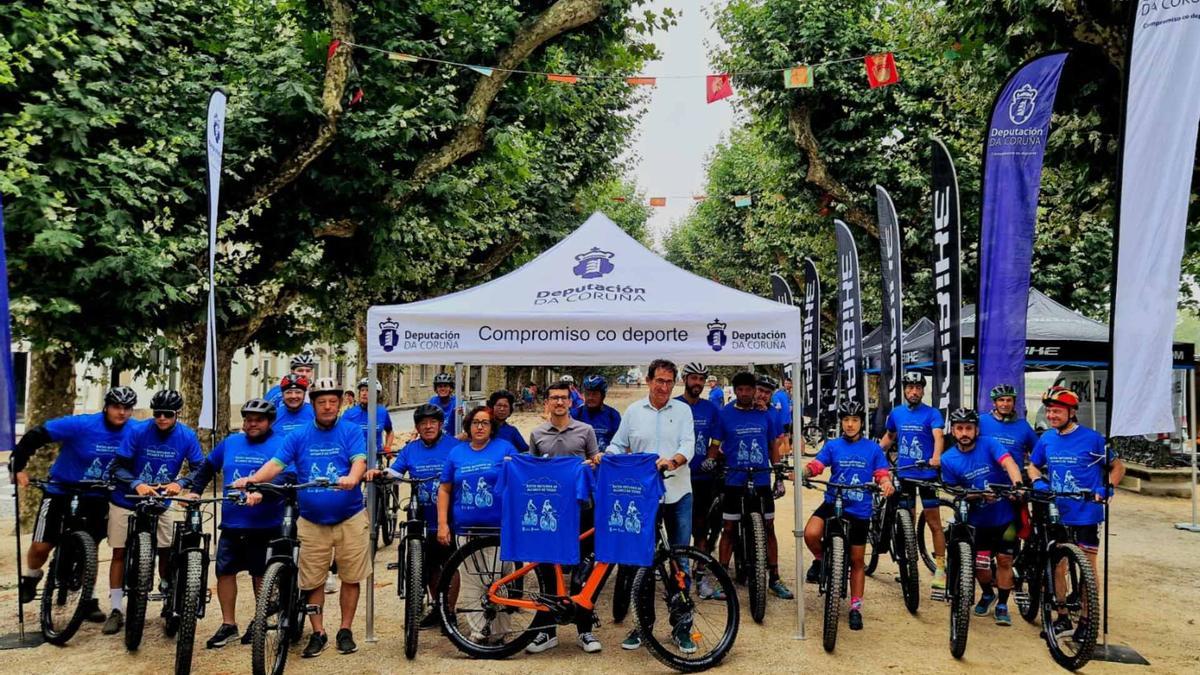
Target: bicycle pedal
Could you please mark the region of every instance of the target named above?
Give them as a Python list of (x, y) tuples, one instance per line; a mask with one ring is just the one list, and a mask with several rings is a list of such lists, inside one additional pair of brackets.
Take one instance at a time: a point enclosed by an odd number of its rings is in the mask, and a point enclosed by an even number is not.
[(1017, 591), (1013, 593), (1015, 601), (1019, 603), (1028, 603), (1029, 599), (1029, 594), (1025, 591)]
[(205, 589), (205, 602), (206, 604), (211, 602), (213, 594), (211, 589)]
[(148, 594), (147, 599), (150, 601), (163, 601), (167, 597), (165, 593), (157, 592)]
[(397, 570), (400, 568), (400, 564), (397, 562), (393, 562), (391, 563), (387, 563), (386, 570), (391, 571)]
[(320, 605), (312, 604), (306, 604), (305, 607), (305, 615), (313, 615), (322, 614), (322, 608)]
[(932, 589), (930, 595), (931, 600), (938, 602), (944, 602), (948, 600), (947, 595), (944, 589)]

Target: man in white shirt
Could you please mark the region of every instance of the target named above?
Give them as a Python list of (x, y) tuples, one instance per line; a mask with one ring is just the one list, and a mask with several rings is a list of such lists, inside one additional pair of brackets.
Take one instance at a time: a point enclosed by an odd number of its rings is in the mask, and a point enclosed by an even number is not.
[[(655, 359), (649, 366), (646, 379), (650, 395), (633, 403), (623, 413), (619, 427), (608, 445), (606, 453), (650, 452), (659, 455), (658, 467), (667, 469), (668, 475), (664, 481), (665, 491), (661, 507), (671, 546), (688, 546), (691, 538), (692, 494), (689, 462), (694, 455), (695, 436), (692, 412), (687, 403), (671, 398), (677, 375), (677, 368), (673, 362), (663, 359)], [(626, 649), (636, 649), (641, 645), (636, 629), (621, 645)]]

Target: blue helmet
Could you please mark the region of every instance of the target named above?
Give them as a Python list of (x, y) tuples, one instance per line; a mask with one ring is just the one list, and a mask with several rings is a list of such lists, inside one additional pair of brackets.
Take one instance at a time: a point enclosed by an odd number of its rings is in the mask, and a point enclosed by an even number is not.
[(582, 388), (586, 391), (598, 391), (605, 395), (607, 394), (608, 386), (607, 380), (601, 375), (590, 375), (583, 379)]

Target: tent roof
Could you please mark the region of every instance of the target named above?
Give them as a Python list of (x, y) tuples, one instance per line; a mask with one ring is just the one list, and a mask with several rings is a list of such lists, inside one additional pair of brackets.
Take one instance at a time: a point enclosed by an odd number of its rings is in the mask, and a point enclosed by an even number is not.
[(371, 307), (367, 320), (369, 360), (374, 363), (554, 364), (567, 365), (640, 363), (660, 356), (680, 363), (688, 361), (728, 364), (796, 362), (800, 357), (800, 309), (733, 289), (677, 268), (625, 233), (604, 215), (596, 213), (565, 239), (513, 272), (473, 288), (416, 303)]

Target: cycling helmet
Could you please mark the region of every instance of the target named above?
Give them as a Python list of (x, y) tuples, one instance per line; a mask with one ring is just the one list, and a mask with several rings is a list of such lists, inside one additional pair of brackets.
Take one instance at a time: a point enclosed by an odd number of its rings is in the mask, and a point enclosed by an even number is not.
[(1015, 398), (1017, 394), (1016, 388), (1011, 385), (1002, 383), (997, 385), (990, 390), (990, 397), (992, 401), (1002, 397), (1011, 397)]
[(582, 388), (586, 391), (598, 391), (603, 394), (607, 394), (608, 386), (607, 380), (603, 376), (597, 375), (589, 375), (583, 379)]
[(1053, 386), (1042, 396), (1042, 401), (1043, 405), (1059, 405), (1067, 407), (1071, 409), (1077, 409), (1079, 405), (1079, 398), (1075, 393), (1066, 387), (1058, 386)]
[(437, 420), (440, 425), (443, 422), (445, 417), (444, 411), (439, 407), (431, 403), (427, 403), (419, 406), (415, 409), (413, 414), (414, 424), (419, 424), (422, 420), (432, 418)]
[(684, 365), (682, 371), (682, 377), (686, 377), (689, 375), (700, 375), (706, 377), (708, 376), (709, 372), (706, 366), (698, 362), (689, 362)]
[(732, 379), (731, 384), (735, 389), (740, 386), (756, 386), (757, 381), (755, 375), (748, 371), (743, 371), (736, 374)]
[(153, 411), (168, 411), (177, 412), (182, 409), (184, 403), (182, 395), (178, 391), (169, 389), (159, 391), (154, 394), (150, 402), (150, 409)]
[[(357, 389), (361, 390), (361, 389), (369, 387), (369, 378), (363, 378), (358, 381)], [(377, 393), (382, 393), (382, 386), (380, 382), (376, 380), (376, 389)]]
[(759, 375), (756, 381), (756, 386), (764, 388), (773, 391), (777, 389), (779, 385), (776, 379), (768, 375)]
[(290, 366), (293, 370), (298, 367), (304, 367), (315, 368), (317, 361), (310, 353), (303, 353), (302, 354), (294, 355), (290, 362)]
[(443, 373), (436, 374), (433, 380), (433, 384), (435, 387), (439, 385), (449, 385), (453, 386), (454, 382), (453, 376), (449, 373)]
[(846, 417), (857, 417), (861, 420), (865, 420), (866, 412), (864, 406), (854, 399), (849, 399), (842, 402), (838, 408), (838, 419), (840, 420)]
[(926, 387), (926, 379), (922, 373), (909, 371), (905, 373), (902, 378), (902, 385), (917, 385), (922, 387)]
[(319, 396), (325, 394), (335, 394), (341, 398), (343, 391), (334, 378), (319, 378), (311, 386), (308, 393), (311, 400), (315, 400)]
[(270, 421), (274, 421), (277, 413), (275, 405), (261, 398), (254, 398), (245, 402), (240, 410), (243, 416), (250, 413), (255, 413), (264, 415)]
[(568, 374), (561, 377), (560, 381), (569, 384), (573, 384), (575, 380), (571, 375)]
[(282, 378), (280, 382), (280, 387), (281, 391), (287, 391), (292, 389), (307, 390), (310, 384), (308, 378), (296, 373), (289, 373)]
[(121, 406), (134, 407), (137, 402), (137, 394), (132, 388), (125, 386), (118, 386), (110, 389), (106, 392), (104, 400), (106, 405), (117, 405)]
[(978, 413), (974, 410), (960, 407), (950, 412), (949, 417), (949, 423), (952, 425), (958, 423), (974, 424), (978, 426), (979, 420)]

